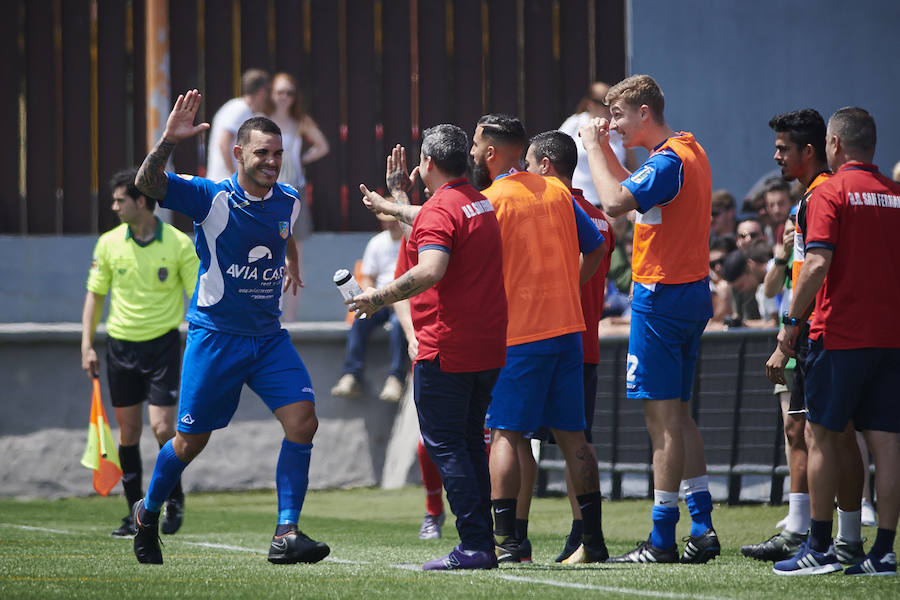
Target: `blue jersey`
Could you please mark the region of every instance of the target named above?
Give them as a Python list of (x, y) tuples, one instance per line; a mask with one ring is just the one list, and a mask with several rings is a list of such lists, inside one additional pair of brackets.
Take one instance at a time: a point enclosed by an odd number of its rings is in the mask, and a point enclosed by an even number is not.
[(200, 260), (199, 277), (186, 318), (189, 322), (208, 329), (240, 335), (257, 336), (272, 334), (280, 330), (281, 294), (284, 279), (286, 246), (292, 226), (300, 212), (299, 194), (289, 186), (277, 183), (263, 199), (248, 195), (238, 184), (236, 176), (217, 182), (198, 177), (168, 173), (168, 191), (160, 205), (187, 215), (194, 221), (196, 250)]

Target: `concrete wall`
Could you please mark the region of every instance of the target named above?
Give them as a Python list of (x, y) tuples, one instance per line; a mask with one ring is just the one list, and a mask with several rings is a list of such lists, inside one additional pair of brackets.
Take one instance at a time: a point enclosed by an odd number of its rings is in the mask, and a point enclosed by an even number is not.
[(834, 110), (851, 104), (866, 108), (875, 118), (879, 134), (876, 162), (887, 175), (900, 157), (900, 112), (896, 109), (900, 89), (900, 37), (896, 34), (900, 16), (900, 2), (889, 0), (859, 0), (851, 3), (840, 0), (759, 0), (752, 2), (723, 2), (711, 0), (630, 0), (631, 26), (631, 73), (648, 73), (658, 81), (666, 96), (666, 117), (672, 128), (693, 131), (709, 154), (715, 187), (729, 189), (739, 201), (760, 176), (776, 167), (772, 159), (774, 135), (766, 123), (775, 114), (808, 107), (818, 110), (826, 119)]

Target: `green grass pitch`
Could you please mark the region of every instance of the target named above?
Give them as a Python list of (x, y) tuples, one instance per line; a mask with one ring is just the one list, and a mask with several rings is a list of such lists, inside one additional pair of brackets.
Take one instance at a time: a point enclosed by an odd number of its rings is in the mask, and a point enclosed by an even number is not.
[[(712, 516), (723, 544), (723, 555), (708, 565), (558, 565), (552, 562), (562, 545), (571, 518), (566, 498), (537, 498), (532, 508), (529, 535), (534, 547), (534, 564), (510, 565), (484, 572), (420, 572), (422, 562), (447, 553), (459, 541), (450, 518), (444, 528), (444, 539), (425, 542), (416, 539), (425, 501), (420, 487), (397, 490), (364, 489), (310, 492), (299, 525), (312, 538), (325, 541), (333, 548), (330, 557), (317, 565), (269, 565), (265, 556), (274, 528), (275, 493), (263, 491), (188, 495), (184, 526), (176, 536), (163, 536), (164, 566), (139, 565), (132, 554), (131, 541), (109, 537), (125, 512), (122, 496), (23, 501), (0, 499), (0, 598), (114, 598), (304, 598), (425, 598), (431, 600), (446, 598), (658, 598), (685, 599), (866, 598), (870, 600), (900, 598), (900, 579), (893, 577), (847, 577), (841, 574), (813, 577), (781, 577), (771, 574), (771, 565), (743, 558), (738, 551), (741, 544), (759, 542), (774, 533), (773, 524), (785, 514), (786, 508), (762, 506), (717, 507)], [(649, 533), (649, 500), (606, 502), (603, 509), (604, 528), (611, 553), (626, 552)], [(690, 522), (684, 507), (677, 535), (687, 535)], [(873, 539), (875, 529), (865, 528), (863, 533)]]

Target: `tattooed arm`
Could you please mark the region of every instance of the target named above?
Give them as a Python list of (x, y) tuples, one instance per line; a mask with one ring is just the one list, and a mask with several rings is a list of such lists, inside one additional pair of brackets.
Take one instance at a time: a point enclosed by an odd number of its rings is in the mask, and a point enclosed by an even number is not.
[(207, 130), (211, 126), (207, 123), (193, 124), (195, 117), (200, 105), (202, 97), (195, 88), (179, 96), (168, 118), (163, 135), (151, 153), (147, 155), (138, 171), (135, 181), (135, 185), (141, 192), (154, 199), (165, 199), (168, 183), (168, 178), (165, 172), (165, 166), (176, 144), (180, 141), (192, 137), (198, 133)]
[(451, 256), (447, 251), (436, 249), (428, 249), (419, 253), (419, 262), (402, 276), (379, 289), (371, 289), (345, 302), (353, 310), (357, 311), (357, 317), (368, 316), (385, 306), (417, 295), (437, 284), (445, 274)]
[(389, 215), (394, 217), (404, 226), (404, 235), (408, 238), (412, 223), (422, 206), (403, 204), (393, 201), (389, 201), (376, 192), (369, 190), (364, 184), (360, 184), (360, 191), (364, 194), (362, 201), (367, 208), (374, 213), (379, 213)]
[[(405, 148), (397, 143), (386, 160), (386, 184), (391, 195), (396, 204), (410, 206), (410, 201), (408, 195), (418, 176), (419, 166), (415, 167), (410, 175), (407, 170), (406, 152)], [(412, 227), (401, 220), (401, 226), (402, 234), (408, 238)]]

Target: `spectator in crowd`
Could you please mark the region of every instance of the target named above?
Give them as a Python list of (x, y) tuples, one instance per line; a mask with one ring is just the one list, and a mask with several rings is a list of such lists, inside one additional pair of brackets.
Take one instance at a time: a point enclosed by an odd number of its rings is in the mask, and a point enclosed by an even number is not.
[[(634, 75), (614, 85), (606, 96), (612, 120), (595, 119), (580, 131), (587, 150), (593, 179), (607, 213), (615, 217), (636, 209), (633, 270), (634, 292), (628, 354), (627, 398), (642, 401), (653, 450), (654, 503), (651, 514), (653, 526), (649, 537), (630, 552), (610, 560), (614, 562), (662, 563), (679, 561), (675, 533), (678, 516), (679, 486), (683, 489), (691, 517), (691, 531), (680, 559), (682, 563), (706, 563), (720, 554), (720, 544), (711, 519), (712, 506), (702, 437), (688, 408), (701, 336), (712, 314), (708, 260), (712, 178), (706, 153), (690, 132), (673, 132), (664, 119), (664, 95), (655, 81), (647, 75)], [(649, 159), (631, 175), (616, 160), (608, 142), (609, 130), (619, 131), (627, 147), (642, 147), (651, 152)]]
[[(359, 397), (363, 391), (363, 374), (365, 366), (365, 356), (369, 337), (375, 329), (388, 323), (390, 330), (390, 370), (379, 396), (382, 401), (398, 402), (402, 396), (407, 368), (407, 341), (394, 309), (388, 307), (365, 319), (354, 319), (348, 336), (343, 374), (331, 390), (332, 396), (345, 397)], [(380, 214), (376, 214), (384, 230), (370, 239), (363, 254), (359, 284), (364, 289), (382, 287), (393, 280), (402, 236), (400, 225), (395, 218)]]
[(776, 252), (781, 244), (786, 224), (792, 207), (791, 190), (788, 182), (781, 178), (776, 178), (767, 182), (763, 195), (766, 208), (767, 227), (766, 227), (768, 242), (774, 247)]
[(710, 238), (715, 238), (727, 235), (734, 235), (736, 230), (736, 209), (734, 197), (726, 190), (720, 189), (712, 192), (711, 217)]
[[(584, 196), (592, 205), (602, 208), (601, 201), (598, 197), (592, 181), (583, 143), (578, 133), (581, 127), (592, 118), (596, 117), (609, 118), (609, 110), (605, 103), (605, 98), (609, 88), (608, 83), (597, 81), (589, 85), (586, 95), (579, 102), (574, 113), (570, 116), (560, 125), (559, 130), (573, 138), (576, 144), (578, 155), (578, 162), (573, 178), (573, 186), (583, 190)], [(623, 165), (629, 164), (630, 169), (634, 167), (635, 159), (633, 149), (626, 149), (622, 143), (621, 136), (614, 132), (610, 137), (610, 143), (619, 162)]]
[(490, 468), (497, 558), (499, 562), (521, 562), (520, 540), (516, 532), (517, 499), (522, 483), (518, 450), (524, 433), (549, 426), (573, 475), (573, 486), (583, 517), (584, 562), (603, 562), (608, 556), (601, 526), (601, 501), (597, 463), (592, 446), (585, 439), (584, 430), (582, 333), (585, 328), (579, 296), (580, 286), (589, 280), (607, 254), (604, 238), (574, 199), (569, 189), (557, 179), (517, 170), (528, 141), (521, 120), (507, 115), (484, 115), (476, 126), (471, 153), (474, 183), (487, 186), (483, 193), (489, 199), (500, 224), (503, 243), (503, 274), (509, 309), (506, 362), (494, 388), (485, 426), (492, 429)]
[[(292, 236), (297, 247), (301, 279), (304, 275), (302, 247), (304, 240), (308, 238), (313, 228), (310, 206), (307, 200), (306, 187), (305, 166), (321, 159), (329, 153), (328, 141), (311, 116), (305, 112), (297, 81), (292, 75), (280, 71), (272, 79), (272, 99), (268, 116), (278, 125), (282, 132), (284, 152), (281, 171), (278, 180), (295, 188), (301, 200), (301, 212), (293, 228), (294, 232)], [(283, 298), (282, 321), (289, 322), (296, 319), (299, 295), (290, 294)]]
[(748, 326), (767, 327), (773, 324), (775, 311), (766, 308), (764, 304), (760, 303), (760, 288), (765, 276), (767, 263), (771, 258), (771, 252), (764, 243), (753, 245), (745, 250), (735, 250), (726, 256), (723, 267), (723, 277), (731, 285), (735, 301), (735, 311), (737, 317), (743, 325)]
[(412, 182), (406, 172), (405, 153), (401, 153), (398, 176), (388, 173), (388, 186), (397, 202), (391, 202), (361, 185), (365, 203), (370, 210), (391, 215), (412, 227), (405, 250), (409, 268), (402, 276), (379, 289), (372, 288), (346, 302), (362, 315), (370, 316), (386, 305), (409, 298), (419, 348), (414, 370), (415, 399), (422, 437), (431, 457), (438, 466), (452, 511), (457, 517), (460, 544), (447, 555), (424, 563), (424, 570), (481, 569), (497, 568), (491, 529), (490, 506), (490, 478), (483, 437), (485, 414), (500, 367), (504, 364), (507, 310), (502, 269), (503, 252), (499, 222), (488, 201), (466, 180), (467, 142), (464, 131), (446, 123), (425, 130), (419, 164), (415, 171), (434, 195), (422, 206), (408, 205), (407, 194)]
[(892, 172), (892, 179), (896, 182), (900, 182), (900, 161), (898, 161), (894, 166)]
[(764, 228), (761, 221), (756, 216), (748, 216), (740, 219), (737, 225), (736, 232), (736, 243), (738, 249), (744, 250), (761, 240), (765, 240)]
[(810, 344), (807, 359), (806, 401), (809, 438), (809, 479), (811, 511), (809, 540), (794, 557), (775, 563), (774, 573), (787, 575), (831, 573), (842, 569), (832, 541), (833, 500), (844, 474), (840, 439), (855, 428), (864, 433), (875, 462), (879, 528), (874, 543), (862, 562), (845, 570), (848, 575), (897, 575), (897, 559), (893, 548), (900, 509), (900, 487), (895, 476), (900, 468), (900, 417), (895, 394), (900, 383), (900, 321), (890, 318), (900, 301), (900, 242), (895, 234), (900, 228), (900, 185), (879, 173), (873, 161), (877, 136), (874, 119), (863, 109), (852, 107), (838, 110), (830, 117), (826, 132), (826, 155), (834, 176), (814, 189), (806, 208), (804, 264), (795, 283), (793, 299), (778, 339), (781, 352), (793, 356), (800, 325), (814, 303), (815, 313), (809, 334)]
[(723, 323), (725, 319), (733, 315), (733, 294), (730, 283), (724, 278), (724, 265), (726, 256), (737, 248), (734, 235), (724, 235), (711, 238), (709, 254), (710, 276), (710, 287), (713, 303), (713, 316), (711, 320), (718, 323)]
[(627, 213), (614, 219), (608, 216), (615, 239), (615, 243), (607, 276), (608, 281), (607, 290), (604, 301), (604, 310), (603, 317), (621, 317), (625, 319), (629, 318), (630, 312), (632, 285), (632, 255), (634, 222), (632, 217), (633, 213)]
[(206, 178), (215, 181), (231, 178), (237, 167), (234, 155), (234, 150), (237, 131), (246, 120), (255, 115), (263, 114), (268, 108), (270, 100), (270, 77), (268, 72), (260, 69), (249, 69), (243, 73), (241, 80), (241, 96), (227, 101), (216, 113), (213, 118), (207, 148), (207, 163)]
[[(184, 295), (192, 296), (196, 284), (199, 262), (190, 238), (154, 215), (155, 200), (139, 191), (134, 184), (136, 168), (115, 173), (110, 181), (113, 200), (112, 207), (122, 224), (100, 236), (96, 244), (88, 280), (82, 320), (82, 368), (93, 377), (99, 376), (99, 360), (93, 346), (94, 335), (102, 313), (105, 297), (110, 295), (110, 307), (107, 322), (107, 372), (110, 396), (119, 428), (119, 455), (122, 471), (122, 484), (129, 513), (112, 535), (116, 537), (132, 537), (136, 531), (130, 508), (143, 496), (141, 459), (139, 443), (143, 426), (143, 403), (147, 401), (150, 426), (160, 447), (174, 436), (181, 368), (181, 340), (177, 329), (184, 317)], [(181, 526), (184, 507), (184, 493), (179, 479), (165, 502), (162, 531), (167, 534), (175, 533)]]

